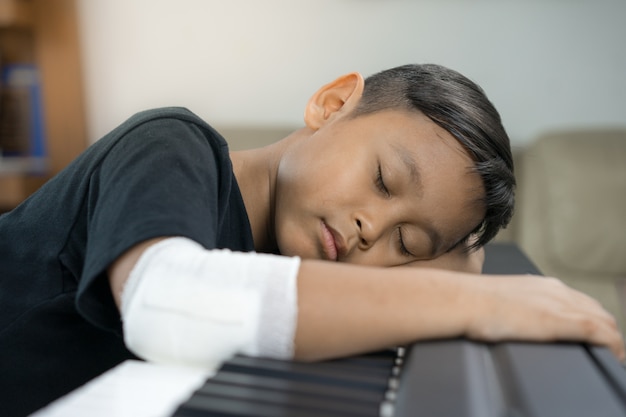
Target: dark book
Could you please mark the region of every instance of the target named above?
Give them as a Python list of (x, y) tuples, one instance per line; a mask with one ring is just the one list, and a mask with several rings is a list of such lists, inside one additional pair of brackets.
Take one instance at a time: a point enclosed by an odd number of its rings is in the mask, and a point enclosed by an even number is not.
[(4, 161), (19, 160), (25, 171), (41, 169), (46, 157), (46, 148), (44, 122), (39, 72), (36, 66), (28, 64), (13, 64), (4, 66), (1, 75), (0, 114), (0, 152)]

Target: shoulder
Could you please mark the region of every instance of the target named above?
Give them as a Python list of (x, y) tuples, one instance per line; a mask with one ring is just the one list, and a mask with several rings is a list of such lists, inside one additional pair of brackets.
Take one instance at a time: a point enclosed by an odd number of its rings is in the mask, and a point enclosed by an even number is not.
[(229, 153), (228, 146), (225, 140), (216, 130), (200, 117), (187, 109), (180, 107), (167, 107), (148, 110), (137, 113), (128, 119), (105, 137), (101, 139), (109, 157), (114, 155), (121, 156), (137, 155), (140, 159), (145, 160), (156, 158), (180, 156), (193, 159), (210, 157), (219, 162), (223, 162), (229, 159)]
[(134, 114), (98, 140), (87, 149), (72, 165), (77, 167), (82, 172), (98, 166), (116, 156), (129, 157), (133, 154), (143, 158), (152, 155), (162, 154), (166, 151), (174, 152), (181, 149), (188, 152), (211, 153), (216, 159), (221, 160), (229, 157), (228, 146), (224, 138), (203, 119), (186, 108), (180, 107), (164, 107), (141, 111)]
[(136, 113), (127, 120), (122, 126), (126, 125), (133, 126), (141, 125), (141, 124), (163, 119), (178, 120), (194, 124), (202, 125), (211, 128), (201, 117), (184, 107), (162, 107), (141, 111)]
[(180, 107), (166, 107), (162, 108), (152, 109), (137, 113), (131, 117), (119, 127), (126, 134), (130, 134), (139, 130), (146, 138), (159, 137), (175, 134), (171, 139), (191, 137), (200, 137), (215, 143), (220, 146), (226, 146), (225, 140), (216, 130), (200, 117), (186, 108)]

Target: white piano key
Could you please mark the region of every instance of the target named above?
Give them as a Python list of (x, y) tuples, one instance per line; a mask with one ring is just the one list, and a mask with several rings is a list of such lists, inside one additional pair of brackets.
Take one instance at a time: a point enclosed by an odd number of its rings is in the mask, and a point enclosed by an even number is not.
[(32, 417), (85, 417), (167, 417), (213, 374), (205, 370), (172, 366), (160, 365), (134, 360), (129, 360), (106, 372), (83, 386), (54, 402), (32, 415)]

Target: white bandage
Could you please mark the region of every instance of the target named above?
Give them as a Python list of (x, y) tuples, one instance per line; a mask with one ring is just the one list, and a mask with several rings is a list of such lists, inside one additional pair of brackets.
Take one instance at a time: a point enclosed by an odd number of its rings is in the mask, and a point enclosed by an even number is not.
[(148, 248), (142, 255), (133, 269), (123, 290), (121, 310), (125, 342), (128, 348), (141, 358), (155, 362), (187, 365), (215, 369), (236, 353), (287, 359), (292, 357), (297, 314), (297, 295), (296, 282), (300, 259), (266, 254), (232, 252), (228, 250), (206, 250), (195, 242), (185, 238), (176, 237), (166, 239)]

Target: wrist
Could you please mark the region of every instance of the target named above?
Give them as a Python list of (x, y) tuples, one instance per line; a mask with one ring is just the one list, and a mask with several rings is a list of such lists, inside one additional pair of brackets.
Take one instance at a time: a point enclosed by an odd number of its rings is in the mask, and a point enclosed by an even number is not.
[(498, 321), (497, 303), (501, 301), (496, 293), (499, 280), (494, 277), (485, 275), (474, 275), (468, 279), (464, 290), (466, 301), (466, 312), (463, 327), (464, 329), (463, 336), (471, 339), (482, 340), (496, 340), (498, 331), (494, 326)]

